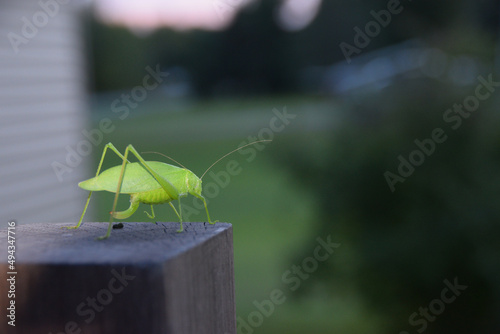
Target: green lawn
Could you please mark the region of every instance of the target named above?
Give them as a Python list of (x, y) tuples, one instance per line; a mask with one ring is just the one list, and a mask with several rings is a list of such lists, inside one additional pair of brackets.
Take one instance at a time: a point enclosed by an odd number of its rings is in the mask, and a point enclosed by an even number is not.
[[(287, 302), (277, 306), (273, 314), (266, 318), (262, 326), (254, 329), (256, 333), (332, 333), (335, 329), (343, 333), (353, 333), (366, 332), (366, 324), (356, 321), (362, 310), (358, 300), (351, 296), (337, 300), (322, 300), (321, 296), (312, 296), (297, 301), (293, 294), (281, 280), (282, 275), (292, 264), (293, 256), (302, 248), (307, 237), (315, 237), (315, 207), (313, 198), (275, 157), (279, 152), (298, 146), (316, 145), (325, 140), (335, 121), (333, 102), (316, 98), (290, 97), (280, 97), (271, 99), (207, 101), (184, 103), (164, 103), (156, 99), (142, 104), (125, 119), (121, 120), (110, 112), (110, 103), (105, 102), (98, 105), (93, 115), (93, 127), (104, 117), (110, 117), (117, 129), (106, 136), (104, 142), (113, 142), (121, 151), (130, 142), (140, 151), (156, 151), (171, 156), (200, 176), (207, 167), (219, 157), (235, 148), (250, 136), (257, 136), (262, 129), (270, 127), (270, 122), (275, 116), (273, 109), (283, 110), (285, 105), (288, 112), (297, 116), (281, 131), (276, 131), (272, 142), (261, 151), (256, 151), (255, 159), (247, 161), (250, 156), (236, 153), (221, 162), (212, 171), (217, 174), (225, 170), (228, 162), (237, 161), (242, 173), (232, 176), (226, 187), (220, 187), (218, 195), (209, 199), (209, 208), (212, 219), (233, 224), (237, 312), (238, 316), (245, 318), (256, 309), (253, 302), (265, 300), (275, 288), (285, 291)], [(98, 220), (107, 221), (113, 195), (98, 193), (94, 201)], [(176, 221), (175, 216), (168, 205), (161, 205), (154, 209), (159, 221)], [(141, 207), (129, 221), (148, 220)], [(205, 213), (189, 217), (191, 221), (206, 221)], [(119, 163), (118, 158), (110, 157), (104, 167)], [(94, 151), (95, 167), (101, 153), (102, 146)], [(166, 161), (161, 156), (145, 155), (145, 159)], [(127, 207), (128, 198), (122, 196), (119, 209)], [(208, 173), (204, 180), (204, 186), (213, 181)], [(192, 206), (192, 198), (186, 198), (182, 204)]]

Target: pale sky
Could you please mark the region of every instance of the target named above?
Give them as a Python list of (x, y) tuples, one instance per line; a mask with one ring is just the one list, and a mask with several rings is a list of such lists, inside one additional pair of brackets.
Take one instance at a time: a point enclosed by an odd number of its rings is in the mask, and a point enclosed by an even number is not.
[[(240, 7), (254, 0), (148, 0), (134, 1), (112, 0), (95, 0), (97, 15), (106, 22), (126, 25), (132, 28), (146, 30), (155, 28), (159, 26), (169, 26), (179, 29), (201, 28), (215, 30), (224, 28), (232, 19)], [(285, 30), (298, 30), (309, 24), (316, 14), (322, 0), (288, 0), (278, 14), (279, 23)]]

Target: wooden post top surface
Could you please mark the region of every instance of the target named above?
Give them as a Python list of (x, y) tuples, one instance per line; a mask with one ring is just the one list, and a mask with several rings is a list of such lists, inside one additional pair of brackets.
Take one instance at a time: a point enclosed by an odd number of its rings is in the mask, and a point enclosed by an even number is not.
[[(96, 238), (105, 234), (109, 223), (84, 223), (77, 229), (65, 229), (60, 227), (74, 225), (70, 223), (43, 223), (23, 225), (15, 225), (16, 264), (74, 264), (81, 265), (88, 264), (92, 265), (137, 264), (141, 265), (157, 263), (161, 263), (199, 244), (224, 231), (231, 232), (232, 225), (228, 223), (217, 223), (212, 225), (208, 223), (183, 223), (184, 232), (176, 232), (179, 228), (179, 223), (169, 222), (143, 223), (123, 222), (124, 227), (120, 229), (113, 229), (109, 238), (104, 240), (96, 240)], [(7, 229), (1, 229), (0, 234), (0, 251), (2, 262), (7, 260)]]

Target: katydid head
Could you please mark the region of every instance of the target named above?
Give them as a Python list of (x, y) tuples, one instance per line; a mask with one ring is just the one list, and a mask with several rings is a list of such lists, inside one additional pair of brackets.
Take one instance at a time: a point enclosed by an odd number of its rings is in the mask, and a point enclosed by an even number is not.
[(189, 189), (193, 192), (199, 195), (201, 195), (202, 189), (202, 183), (201, 179), (197, 177), (194, 173), (188, 170), (186, 171), (188, 172), (187, 177), (188, 189)]
[(235, 149), (224, 155), (220, 158), (216, 160), (213, 164), (209, 166), (201, 176), (200, 179), (201, 180), (208, 171), (218, 163), (225, 158), (233, 153), (234, 153), (248, 146), (250, 146), (259, 143), (266, 142), (270, 142), (273, 140), (258, 140), (260, 141), (255, 141), (242, 146)]

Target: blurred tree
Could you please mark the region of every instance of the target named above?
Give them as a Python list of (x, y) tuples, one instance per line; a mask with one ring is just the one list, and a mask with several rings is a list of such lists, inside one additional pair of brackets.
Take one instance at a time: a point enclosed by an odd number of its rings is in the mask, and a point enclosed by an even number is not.
[(108, 26), (101, 23), (93, 18), (89, 19), (90, 44), (89, 53), (90, 63), (93, 69), (91, 76), (94, 80), (90, 88), (96, 91), (104, 91), (129, 88), (141, 83), (145, 73), (145, 66), (152, 66), (148, 59), (147, 46), (147, 41), (134, 35), (129, 29), (117, 26)]
[(150, 35), (140, 37), (123, 28), (117, 27), (107, 27), (93, 20), (91, 32), (94, 56), (95, 82), (95, 90), (117, 89), (137, 84), (144, 74), (146, 62), (158, 62), (165, 68), (176, 66), (183, 66), (192, 74), (193, 82), (197, 92), (203, 95), (210, 95), (214, 93), (232, 94), (279, 93), (290, 91), (295, 85), (294, 69), (291, 62), (290, 40), (285, 32), (278, 28), (274, 18), (274, 13), (281, 0), (255, 2), (247, 9), (240, 12), (231, 26), (220, 32), (196, 31), (180, 32), (167, 29), (159, 29)]
[[(362, 292), (372, 310), (386, 319), (388, 328), (380, 329), (381, 333), (398, 333), (402, 330), (413, 332), (421, 327), (411, 327), (408, 318), (421, 307), (428, 308), (431, 301), (441, 298), (441, 292), (446, 286), (442, 280), (453, 281), (456, 276), (460, 285), (466, 285), (467, 289), (432, 322), (428, 321), (427, 333), (473, 333), (480, 329), (484, 333), (494, 333), (500, 326), (496, 316), (500, 308), (500, 226), (497, 221), (500, 214), (500, 153), (499, 119), (493, 108), (493, 99), (481, 103), (480, 110), (461, 124), (455, 131), (443, 119), (443, 113), (455, 103), (459, 103), (472, 92), (427, 79), (394, 84), (378, 96), (351, 109), (342, 128), (336, 129), (328, 149), (308, 147), (305, 151), (291, 151), (283, 161), (285, 166), (289, 166), (318, 199), (318, 230), (298, 259), (304, 258), (312, 248), (318, 235), (332, 235), (334, 240), (343, 244), (342, 249), (303, 284), (311, 288), (319, 282), (328, 285), (332, 298), (340, 291), (353, 286)], [(425, 161), (399, 183), (392, 192), (384, 176), (387, 170), (398, 175), (399, 156), (408, 161), (411, 153), (421, 149), (414, 143), (430, 138), (432, 131), (441, 127), (447, 137), (445, 142), (431, 144), (426, 140), (428, 155), (424, 153)], [(353, 114), (359, 113), (366, 115), (365, 107), (375, 115), (367, 122), (359, 122)], [(350, 258), (348, 263), (341, 256)]]
[[(344, 247), (305, 282), (302, 293), (326, 286), (331, 297), (342, 295), (341, 291), (360, 291), (373, 312), (386, 319), (386, 327), (373, 330), (379, 333), (395, 332), (460, 333), (498, 333), (500, 326), (497, 315), (500, 311), (500, 227), (498, 223), (500, 195), (500, 153), (498, 105), (496, 96), (481, 104), (479, 110), (454, 131), (443, 119), (443, 112), (474, 92), (474, 87), (460, 88), (449, 83), (428, 79), (401, 80), (374, 94), (353, 94), (348, 97), (349, 105), (345, 102), (342, 126), (335, 129), (329, 146), (297, 148), (282, 156), (282, 164), (294, 171), (296, 176), (318, 201), (317, 231), (294, 262), (301, 262), (314, 246), (318, 235), (331, 235)], [(446, 52), (474, 55), (488, 63), (492, 62), (496, 29), (498, 10), (493, 14), (485, 12), (485, 8), (498, 8), (498, 2), (491, 1), (435, 2), (405, 3), (405, 13), (395, 17), (382, 36), (375, 38), (369, 48), (417, 37)], [(387, 171), (397, 174), (401, 159), (409, 160), (409, 155), (419, 149), (414, 140), (428, 139), (435, 128), (443, 128), (447, 137), (444, 143), (434, 143), (435, 147), (422, 164), (413, 170), (403, 183), (397, 183), (393, 194), (384, 176)], [(421, 312), (442, 295), (446, 279), (452, 283), (456, 277), (459, 285), (466, 285), (467, 289), (451, 304), (446, 304), (443, 312), (426, 320)], [(300, 34), (307, 33), (324, 22), (327, 11), (322, 11), (315, 23)], [(371, 1), (372, 7), (365, 10), (368, 14), (373, 7), (383, 9), (387, 1)], [(354, 32), (348, 30), (347, 37), (336, 37), (347, 41)], [(333, 11), (337, 3), (323, 3)], [(490, 17), (487, 25), (482, 19), (484, 15)], [(413, 323), (408, 319), (417, 312)], [(369, 22), (367, 17), (359, 22)], [(428, 327), (424, 329), (422, 318)]]
[(218, 89), (231, 93), (251, 92), (258, 93), (282, 93), (288, 91), (294, 87), (293, 68), (291, 62), (290, 36), (278, 27), (275, 17), (275, 13), (282, 2), (281, 0), (268, 0), (264, 1), (260, 0), (240, 12), (230, 27), (221, 33), (221, 48), (219, 63), (224, 65), (219, 67), (220, 72), (215, 73), (219, 85)]
[[(145, 66), (160, 63), (163, 69), (181, 65), (190, 73), (196, 91), (205, 96), (216, 94), (266, 94), (299, 92), (301, 87), (299, 83), (301, 71), (310, 66), (327, 66), (345, 59), (339, 46), (342, 42), (353, 44), (355, 35), (354, 27), (364, 30), (367, 23), (374, 20), (372, 13), (387, 9), (387, 0), (323, 1), (319, 12), (311, 24), (304, 29), (296, 32), (283, 32), (276, 21), (276, 13), (284, 0), (256, 0), (238, 13), (234, 21), (226, 30), (214, 32), (208, 31), (177, 31), (167, 28), (159, 29), (148, 35), (137, 35), (125, 28), (105, 25), (93, 19), (90, 30), (95, 78), (95, 90), (99, 91), (129, 87), (137, 84), (143, 78)], [(436, 1), (427, 0), (414, 2), (401, 2), (402, 12), (392, 16), (388, 25), (363, 48), (363, 53), (413, 38), (418, 38), (430, 41), (435, 45), (453, 45), (460, 36), (478, 28), (496, 32), (500, 4), (494, 0), (473, 1), (469, 0), (458, 2), (451, 0)], [(469, 39), (467, 45), (474, 45), (475, 41)], [(483, 38), (477, 33), (470, 37)], [(449, 31), (457, 31), (458, 37)]]

